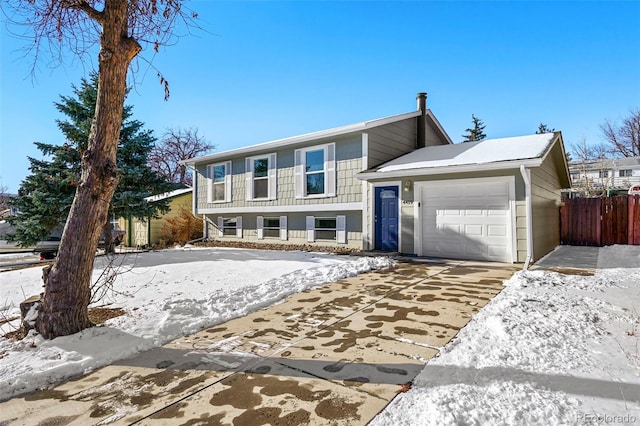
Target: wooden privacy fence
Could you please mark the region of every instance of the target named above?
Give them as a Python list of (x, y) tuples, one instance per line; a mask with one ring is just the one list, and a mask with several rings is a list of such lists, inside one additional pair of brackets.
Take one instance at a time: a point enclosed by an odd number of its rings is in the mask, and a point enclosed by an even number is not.
[(630, 195), (601, 198), (580, 198), (564, 200), (563, 204), (560, 209), (561, 227), (561, 244), (567, 245), (600, 246), (619, 244), (640, 245), (640, 195)]

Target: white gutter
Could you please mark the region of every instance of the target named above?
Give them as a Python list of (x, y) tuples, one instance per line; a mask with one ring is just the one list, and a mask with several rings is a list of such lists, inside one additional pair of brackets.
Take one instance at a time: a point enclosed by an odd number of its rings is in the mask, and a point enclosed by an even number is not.
[(527, 245), (527, 255), (523, 270), (524, 271), (528, 270), (533, 258), (533, 239), (532, 216), (531, 184), (529, 170), (525, 168), (524, 163), (519, 168), (525, 184), (526, 204), (526, 223)]

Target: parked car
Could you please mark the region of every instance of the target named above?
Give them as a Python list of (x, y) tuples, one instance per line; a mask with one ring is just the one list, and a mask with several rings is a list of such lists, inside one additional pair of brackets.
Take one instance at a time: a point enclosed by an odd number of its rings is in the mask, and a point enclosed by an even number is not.
[[(5, 253), (11, 253), (30, 252), (39, 253), (42, 259), (54, 259), (57, 253), (61, 239), (62, 232), (62, 228), (55, 230), (44, 240), (38, 242), (33, 246), (24, 247), (15, 242), (10, 242), (5, 239), (7, 235), (11, 234), (12, 228), (8, 222), (4, 221), (0, 221), (0, 254)], [(114, 244), (117, 246), (124, 240), (125, 231), (120, 229), (113, 229)], [(101, 236), (99, 243), (99, 247), (104, 247), (104, 238)]]
[(632, 195), (635, 194), (640, 194), (640, 185), (634, 185), (630, 187), (628, 191), (628, 194)]

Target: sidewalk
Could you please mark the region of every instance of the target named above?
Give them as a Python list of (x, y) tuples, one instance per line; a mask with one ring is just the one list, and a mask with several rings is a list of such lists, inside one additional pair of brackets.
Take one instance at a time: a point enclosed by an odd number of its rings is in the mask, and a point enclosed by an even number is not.
[(514, 265), (465, 261), (402, 263), (392, 269), (364, 274), (291, 296), (282, 303), (175, 341), (127, 360), (123, 360), (55, 388), (12, 399), (0, 404), (0, 424), (236, 424), (366, 424), (399, 392), (403, 391), (424, 366), (502, 287), (502, 283), (521, 267)]
[(598, 269), (625, 268), (636, 268), (640, 263), (640, 246), (628, 245), (618, 245), (601, 247), (579, 246), (569, 246), (561, 245), (537, 262), (532, 269), (558, 269), (565, 268), (578, 270), (583, 269), (594, 271)]

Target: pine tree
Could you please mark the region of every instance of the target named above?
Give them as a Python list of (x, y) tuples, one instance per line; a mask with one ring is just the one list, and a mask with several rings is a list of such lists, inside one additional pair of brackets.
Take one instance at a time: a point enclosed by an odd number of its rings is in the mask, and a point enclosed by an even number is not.
[(483, 121), (472, 114), (473, 128), (468, 128), (465, 130), (467, 133), (461, 136), (464, 138), (463, 142), (468, 142), (479, 141), (485, 139), (487, 135), (483, 131), (486, 126)]
[[(21, 183), (19, 195), (12, 204), (20, 210), (19, 215), (11, 219), (15, 232), (11, 238), (24, 245), (32, 245), (45, 238), (55, 229), (63, 226), (69, 213), (81, 174), (81, 159), (86, 150), (97, 97), (97, 74), (91, 73), (89, 80), (83, 78), (79, 87), (72, 86), (74, 96), (60, 96), (61, 101), (53, 104), (67, 119), (55, 121), (67, 141), (61, 146), (36, 142), (36, 146), (47, 159), (29, 158), (31, 174)], [(125, 106), (117, 154), (117, 163), (120, 179), (109, 209), (109, 217), (144, 218), (154, 216), (167, 210), (166, 202), (147, 203), (143, 198), (157, 194), (175, 189), (150, 169), (147, 163), (147, 158), (156, 140), (151, 130), (145, 130), (142, 122), (132, 119), (132, 106)], [(110, 249), (110, 219), (104, 225), (105, 241)]]
[(542, 123), (540, 123), (537, 130), (536, 129), (536, 134), (550, 133), (555, 132), (555, 129), (553, 129), (549, 128), (546, 124)]

